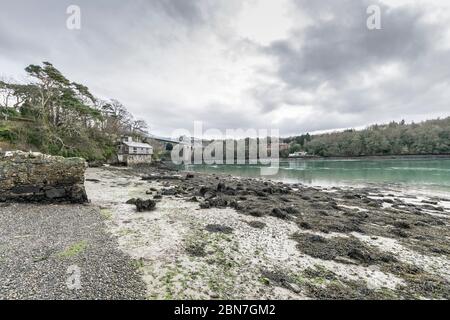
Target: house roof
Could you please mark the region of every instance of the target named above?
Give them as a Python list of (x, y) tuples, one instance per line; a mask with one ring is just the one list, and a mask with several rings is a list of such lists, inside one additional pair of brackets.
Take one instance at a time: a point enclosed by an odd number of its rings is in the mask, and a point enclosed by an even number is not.
[(125, 141), (122, 143), (130, 147), (144, 148), (148, 148), (152, 149), (152, 146), (146, 143), (134, 142)]

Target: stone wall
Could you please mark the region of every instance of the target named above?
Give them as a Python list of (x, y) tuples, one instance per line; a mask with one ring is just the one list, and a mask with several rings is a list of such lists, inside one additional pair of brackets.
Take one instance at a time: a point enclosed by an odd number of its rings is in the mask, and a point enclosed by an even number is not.
[(86, 163), (84, 159), (78, 158), (67, 158), (51, 156), (38, 153), (28, 153), (20, 151), (0, 153), (0, 201), (35, 202), (62, 202), (83, 203), (88, 201), (84, 187), (84, 174), (86, 167)]
[(118, 157), (118, 161), (125, 164), (129, 166), (143, 165), (150, 164), (152, 161), (152, 155), (148, 154), (149, 155), (125, 154), (119, 154)]

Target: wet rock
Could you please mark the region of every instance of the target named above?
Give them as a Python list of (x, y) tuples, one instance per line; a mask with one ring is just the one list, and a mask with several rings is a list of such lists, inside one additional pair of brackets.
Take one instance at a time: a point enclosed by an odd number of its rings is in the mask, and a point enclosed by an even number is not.
[(361, 195), (352, 193), (344, 193), (344, 195), (342, 197), (345, 199), (361, 199), (362, 197)]
[(134, 205), (136, 203), (136, 199), (134, 198), (132, 198), (126, 201), (126, 204), (130, 204)]
[(444, 208), (440, 207), (433, 206), (428, 204), (424, 204), (426, 205), (422, 205), (421, 208), (428, 210), (434, 211), (438, 211), (443, 212), (444, 210)]
[(280, 271), (271, 271), (263, 270), (261, 273), (261, 278), (266, 285), (272, 285), (281, 287), (292, 291), (298, 294), (301, 290), (297, 284), (295, 284), (295, 279), (292, 277)]
[(371, 201), (363, 201), (366, 202), (369, 207), (376, 208), (382, 208), (382, 205), (383, 201), (379, 200), (372, 200), (371, 198)]
[(292, 214), (294, 215), (299, 213), (299, 210), (296, 208), (291, 206), (289, 207), (284, 208), (284, 211), (288, 213), (288, 214)]
[(438, 205), (438, 202), (437, 201), (423, 200), (420, 202), (427, 204), (434, 205)]
[(429, 227), (430, 225), (425, 222), (421, 221), (418, 221), (414, 223), (415, 226), (422, 227)]
[(397, 228), (395, 228), (391, 230), (391, 232), (392, 234), (397, 236), (401, 238), (407, 238), (409, 237), (408, 233), (407, 233), (401, 229)]
[(215, 191), (209, 190), (211, 191), (207, 191), (203, 196), (206, 200), (212, 199), (213, 198), (217, 196), (215, 195), (217, 195)]
[(218, 224), (210, 224), (205, 227), (205, 229), (208, 231), (214, 233), (223, 233), (228, 234), (232, 233), (233, 229), (230, 227)]
[(427, 221), (428, 224), (434, 226), (444, 226), (446, 225), (445, 222), (440, 219), (437, 218)]
[(254, 190), (255, 194), (260, 197), (267, 197), (267, 194), (265, 192), (258, 190)]
[(223, 192), (225, 195), (234, 196), (237, 194), (237, 190), (233, 189), (235, 188), (227, 187)]
[(193, 173), (189, 173), (186, 175), (186, 179), (193, 179), (195, 177)]
[(308, 222), (302, 221), (301, 222), (300, 221), (298, 225), (302, 228), (308, 230), (313, 228), (311, 226)]
[(318, 215), (325, 216), (329, 216), (329, 213), (325, 210), (318, 210), (316, 211), (315, 211)]
[(347, 254), (348, 257), (355, 260), (367, 262), (371, 262), (373, 260), (369, 253), (367, 252), (365, 252), (359, 248), (350, 248)]
[(150, 176), (145, 176), (141, 178), (142, 180), (146, 181), (163, 180), (178, 180), (182, 179), (182, 176), (180, 175), (148, 175)]
[(66, 194), (69, 194), (70, 202), (75, 203), (84, 203), (88, 200), (86, 192), (84, 186), (79, 185), (75, 185), (67, 190), (66, 188)]
[(267, 194), (274, 194), (275, 192), (274, 188), (270, 187), (266, 188), (263, 188), (262, 191), (263, 192)]
[(342, 213), (346, 216), (353, 217), (361, 219), (365, 219), (368, 218), (368, 214), (365, 212), (357, 211), (347, 210)]
[(249, 215), (256, 217), (263, 217), (265, 215), (263, 211), (257, 210), (251, 210), (250, 212), (249, 210)]
[(211, 206), (209, 202), (207, 201), (203, 201), (205, 202), (201, 202), (199, 206), (201, 207), (199, 208), (206, 209), (211, 208)]
[(226, 188), (225, 184), (222, 182), (220, 182), (217, 186), (217, 191), (221, 192), (225, 190)]
[(98, 168), (103, 166), (104, 162), (100, 161), (89, 161), (88, 164), (89, 167), (92, 168)]
[(281, 219), (288, 219), (289, 217), (289, 216), (286, 212), (279, 208), (273, 208), (270, 215)]
[[(325, 233), (339, 232), (350, 236), (352, 232), (357, 232), (371, 236), (388, 237), (395, 238), (404, 245), (409, 246), (412, 240), (422, 236), (428, 235), (424, 241), (415, 241), (414, 248), (425, 254), (432, 251), (428, 247), (432, 241), (435, 246), (443, 239), (436, 240), (436, 235), (446, 235), (445, 219), (432, 215), (426, 214), (428, 210), (443, 210), (433, 203), (409, 204), (405, 199), (409, 196), (387, 195), (381, 188), (373, 187), (363, 189), (357, 188), (335, 188), (331, 194), (328, 189), (295, 186), (298, 190), (291, 191), (285, 184), (245, 178), (235, 179), (220, 175), (196, 174), (192, 180), (183, 179), (179, 181), (164, 181), (165, 186), (175, 188), (184, 199), (188, 200), (196, 197), (201, 208), (219, 208), (232, 207), (242, 214), (260, 217), (270, 215), (282, 219), (294, 219), (300, 228)], [(364, 251), (354, 250), (334, 258), (344, 260), (348, 263), (356, 263), (360, 260), (364, 260)], [(370, 198), (385, 195), (382, 200)], [(396, 224), (401, 221), (407, 224)], [(386, 208), (386, 203), (392, 204)], [(409, 235), (408, 230), (414, 230)], [(429, 198), (433, 201), (438, 202), (433, 198)], [(356, 259), (351, 258), (349, 254)]]
[(210, 199), (208, 201), (211, 207), (221, 208), (225, 208), (228, 206), (229, 202), (225, 199), (221, 197), (218, 197)]
[(444, 248), (436, 247), (432, 247), (430, 248), (431, 252), (442, 255), (448, 255), (450, 251)]
[(66, 190), (63, 188), (45, 188), (45, 195), (47, 198), (52, 200), (53, 199), (62, 198), (66, 196)]
[(173, 188), (165, 188), (161, 190), (162, 195), (170, 196), (173, 195), (177, 195), (178, 193), (177, 189)]
[(263, 229), (266, 225), (265, 223), (258, 221), (247, 221), (248, 225), (254, 228), (261, 229)]
[(185, 249), (188, 254), (195, 257), (205, 257), (207, 254), (205, 250), (206, 244), (201, 242), (199, 243), (189, 243), (186, 247)]
[(358, 263), (367, 265), (374, 264), (380, 261), (387, 262), (392, 262), (397, 260), (391, 255), (380, 252), (378, 249), (367, 246), (357, 239), (351, 236), (347, 238), (339, 237), (334, 237), (329, 239), (316, 235), (297, 233), (293, 235), (293, 239), (298, 242), (297, 249), (315, 258), (318, 258), (326, 260), (335, 260), (339, 259), (340, 262), (346, 263), (346, 259), (350, 259)]
[(156, 202), (150, 199), (146, 200), (140, 199), (136, 199), (135, 203), (137, 211), (139, 212), (150, 211), (154, 209), (156, 205)]
[(212, 198), (216, 196), (216, 191), (211, 189), (205, 186), (201, 186), (203, 187), (200, 187), (198, 194), (206, 199)]
[(235, 200), (231, 200), (229, 204), (229, 206), (237, 210), (238, 210), (242, 209), (241, 205)]
[(404, 221), (396, 221), (392, 224), (396, 227), (402, 229), (410, 229), (411, 227), (412, 226), (408, 223)]
[(199, 202), (199, 201), (196, 196), (194, 196), (190, 198), (189, 201), (192, 202)]

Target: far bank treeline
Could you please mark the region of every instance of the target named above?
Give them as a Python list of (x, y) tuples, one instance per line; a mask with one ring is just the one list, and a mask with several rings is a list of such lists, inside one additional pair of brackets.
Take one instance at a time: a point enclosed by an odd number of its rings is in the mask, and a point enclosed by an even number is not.
[(90, 160), (106, 160), (115, 153), (115, 145), (117, 138), (124, 134), (133, 135), (140, 135), (147, 130), (147, 124), (141, 120), (135, 120), (122, 104), (115, 100), (105, 101), (94, 97), (86, 86), (69, 80), (49, 62), (45, 62), (41, 65), (30, 65), (24, 69), (31, 78), (29, 83), (22, 84), (0, 80), (0, 147), (13, 147), (18, 149), (27, 150), (31, 149), (50, 154), (66, 156), (80, 156)]
[(290, 144), (289, 152), (305, 151), (312, 155), (327, 157), (335, 156), (340, 157), (374, 156), (393, 155), (429, 155), (450, 154), (450, 117), (443, 119), (430, 120), (419, 123), (406, 124), (404, 121), (398, 123), (394, 122), (384, 125), (374, 125), (362, 130), (348, 130), (344, 131), (318, 135), (305, 135), (284, 139), (285, 142)]

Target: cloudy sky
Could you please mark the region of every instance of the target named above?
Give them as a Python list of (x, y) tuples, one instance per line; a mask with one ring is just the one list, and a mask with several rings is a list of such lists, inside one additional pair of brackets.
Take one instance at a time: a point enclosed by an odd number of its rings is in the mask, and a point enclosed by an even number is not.
[[(192, 129), (194, 120), (204, 121), (206, 128), (228, 129), (239, 128), (279, 128), (282, 135), (361, 126), (394, 120), (416, 121), (450, 115), (450, 0), (276, 0), (135, 0), (131, 1), (109, 0), (42, 0), (38, 1), (0, 0), (0, 76), (26, 81), (24, 69), (28, 64), (50, 61), (70, 79), (87, 85), (94, 94), (102, 98), (117, 98), (137, 117), (145, 119), (155, 134), (168, 135), (176, 128)], [(374, 4), (381, 7), (381, 30), (370, 30), (366, 27), (367, 7)], [(66, 9), (73, 3), (81, 8), (81, 30), (68, 30)]]

